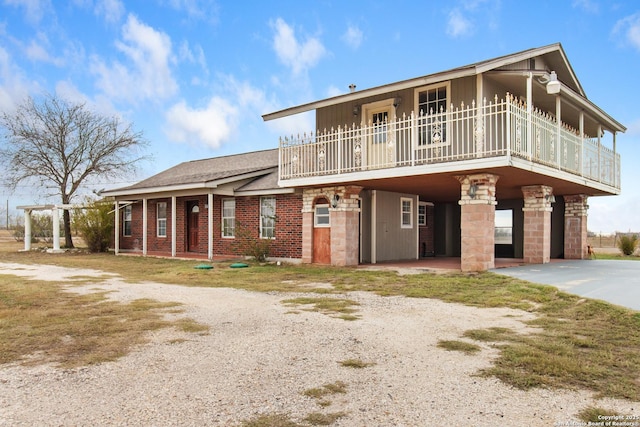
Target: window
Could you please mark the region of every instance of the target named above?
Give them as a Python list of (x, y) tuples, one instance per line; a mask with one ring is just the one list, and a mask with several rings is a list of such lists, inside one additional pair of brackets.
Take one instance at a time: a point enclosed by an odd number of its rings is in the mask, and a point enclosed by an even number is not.
[(429, 87), (416, 90), (416, 97), (418, 101), (417, 110), (419, 116), (418, 120), (419, 132), (419, 145), (432, 145), (446, 143), (446, 113), (448, 102), (448, 85)]
[(427, 203), (423, 202), (419, 202), (418, 209), (418, 226), (427, 226)]
[(261, 197), (260, 206), (260, 237), (270, 239), (275, 237), (275, 223), (276, 201), (275, 197)]
[(495, 244), (505, 244), (509, 245), (513, 243), (513, 212), (510, 208), (509, 210), (496, 210), (495, 215), (495, 227), (494, 236)]
[(131, 236), (132, 234), (132, 206), (130, 205), (126, 205), (123, 209), (123, 236)]
[(375, 144), (386, 143), (387, 139), (388, 115), (388, 111), (384, 111), (380, 112), (376, 112), (372, 114), (373, 138), (373, 143)]
[(314, 222), (315, 227), (330, 227), (330, 220), (329, 205), (323, 204), (321, 205), (316, 205), (315, 209)]
[(157, 237), (167, 237), (167, 202), (158, 202), (157, 205)]
[(235, 236), (235, 199), (223, 199), (222, 204), (222, 237), (230, 238)]
[(401, 198), (401, 228), (412, 228), (413, 222), (413, 199), (407, 198)]

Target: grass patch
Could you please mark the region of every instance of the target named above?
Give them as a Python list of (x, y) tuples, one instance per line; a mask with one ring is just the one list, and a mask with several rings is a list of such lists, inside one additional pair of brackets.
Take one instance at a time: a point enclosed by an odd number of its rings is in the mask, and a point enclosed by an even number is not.
[(352, 314), (357, 310), (351, 307), (359, 305), (358, 303), (352, 300), (346, 299), (326, 297), (299, 297), (301, 298), (288, 299), (281, 301), (286, 305), (294, 307), (301, 306), (313, 306), (310, 308), (306, 308), (302, 310), (309, 311), (320, 312), (324, 314), (332, 315), (336, 315), (344, 320), (355, 320), (359, 318)]
[(290, 419), (289, 415), (281, 414), (265, 414), (244, 422), (241, 425), (241, 427), (302, 427), (302, 425), (297, 423)]
[(372, 362), (365, 362), (359, 359), (348, 359), (338, 362), (341, 366), (346, 367), (359, 369), (373, 366), (376, 364)]
[(346, 412), (342, 412), (330, 413), (326, 414), (318, 412), (314, 412), (307, 415), (303, 420), (310, 424), (316, 426), (320, 425), (325, 426), (332, 424), (340, 418), (346, 416)]
[(127, 304), (107, 300), (104, 292), (80, 295), (64, 291), (59, 284), (29, 280), (7, 275), (0, 275), (0, 363), (19, 362), (33, 364), (51, 362), (63, 367), (75, 367), (114, 360), (128, 353), (135, 346), (146, 342), (145, 332), (178, 325), (191, 325), (196, 322), (182, 320), (171, 322), (163, 319), (163, 309), (175, 307), (178, 303), (165, 303), (144, 299), (137, 300)]
[(482, 349), (477, 345), (457, 340), (440, 340), (437, 345), (440, 348), (450, 351), (458, 351), (470, 355), (478, 352)]
[(344, 382), (338, 381), (326, 384), (321, 387), (308, 389), (303, 392), (305, 396), (317, 399), (322, 399), (329, 395), (342, 394), (346, 393), (347, 389), (347, 386)]
[(598, 423), (602, 422), (607, 419), (602, 417), (622, 417), (615, 421), (624, 421), (624, 417), (622, 415), (615, 412), (595, 407), (587, 407), (579, 412), (577, 415), (580, 420), (586, 423)]
[[(31, 264), (53, 264), (67, 267), (88, 268), (120, 274), (124, 280), (134, 283), (155, 282), (207, 287), (228, 287), (256, 291), (299, 292), (303, 290), (316, 293), (318, 297), (305, 300), (291, 300), (291, 305), (304, 306), (336, 316), (355, 316), (355, 304), (320, 294), (339, 294), (351, 291), (368, 291), (383, 295), (399, 295), (418, 298), (431, 298), (478, 307), (507, 307), (535, 313), (537, 318), (526, 323), (537, 329), (535, 334), (525, 335), (506, 330), (492, 329), (469, 332), (464, 335), (479, 341), (499, 343), (500, 354), (492, 366), (481, 373), (495, 376), (507, 383), (520, 388), (542, 387), (581, 388), (593, 391), (598, 395), (640, 401), (640, 313), (602, 302), (582, 298), (562, 292), (554, 287), (529, 283), (521, 280), (492, 273), (470, 274), (424, 274), (400, 276), (391, 271), (364, 271), (360, 269), (302, 265), (253, 265), (245, 269), (229, 269), (227, 263), (217, 263), (214, 270), (196, 270), (192, 261), (120, 256), (105, 254), (66, 254), (20, 253), (0, 249), (3, 261)], [(334, 287), (320, 290), (303, 288), (305, 283), (329, 283)], [(4, 333), (6, 322), (0, 329)], [(12, 324), (16, 329), (24, 326)]]

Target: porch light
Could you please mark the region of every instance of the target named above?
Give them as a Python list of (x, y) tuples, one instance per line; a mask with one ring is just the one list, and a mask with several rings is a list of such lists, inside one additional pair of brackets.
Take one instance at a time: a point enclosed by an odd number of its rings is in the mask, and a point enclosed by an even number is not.
[(556, 201), (555, 196), (551, 194), (547, 194), (546, 196), (545, 194), (545, 199), (550, 203), (555, 203)]
[(354, 105), (353, 109), (352, 111), (354, 116), (357, 116), (359, 114), (360, 110), (360, 106), (358, 105)]
[(334, 194), (334, 195), (331, 200), (331, 205), (334, 209), (338, 206), (338, 202), (340, 198), (341, 197), (337, 194)]
[(548, 94), (558, 94), (560, 91), (561, 87), (561, 83), (558, 81), (556, 72), (552, 71), (550, 74), (549, 80), (547, 84), (546, 85), (546, 89)]
[(475, 199), (477, 192), (478, 188), (477, 184), (471, 184), (468, 191), (468, 194), (470, 198)]
[(402, 100), (402, 98), (400, 97), (395, 97), (393, 103), (394, 108), (397, 108), (400, 104)]

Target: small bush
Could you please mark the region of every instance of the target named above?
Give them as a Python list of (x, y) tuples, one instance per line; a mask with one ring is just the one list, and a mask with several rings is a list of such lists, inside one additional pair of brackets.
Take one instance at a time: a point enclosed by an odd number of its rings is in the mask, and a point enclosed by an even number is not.
[(113, 204), (96, 201), (90, 201), (85, 204), (86, 209), (77, 209), (74, 213), (74, 224), (85, 241), (90, 252), (107, 252), (114, 229), (114, 216), (111, 212), (113, 208)]
[(618, 247), (623, 254), (627, 256), (633, 255), (639, 243), (637, 235), (633, 234), (633, 235), (619, 235)]
[(236, 222), (235, 231), (236, 239), (235, 243), (243, 255), (250, 257), (256, 261), (263, 262), (268, 258), (271, 250), (272, 238), (261, 238), (259, 235), (259, 230), (254, 231), (250, 228), (239, 222)]

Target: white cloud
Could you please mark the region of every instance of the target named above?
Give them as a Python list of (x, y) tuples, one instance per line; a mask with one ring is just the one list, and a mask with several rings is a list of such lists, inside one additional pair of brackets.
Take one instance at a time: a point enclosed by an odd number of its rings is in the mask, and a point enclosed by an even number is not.
[(24, 101), (31, 91), (31, 89), (38, 89), (34, 85), (27, 81), (22, 70), (14, 64), (10, 56), (4, 48), (0, 45), (0, 111), (5, 112), (10, 112), (15, 110), (16, 106)]
[(460, 9), (456, 8), (449, 13), (446, 32), (448, 35), (455, 38), (470, 35), (473, 31), (473, 25), (471, 21), (463, 15)]
[(116, 60), (110, 66), (103, 62), (101, 58), (94, 57), (91, 66), (92, 72), (98, 75), (97, 85), (106, 95), (116, 99), (122, 99), (135, 102), (141, 99), (151, 99), (164, 98), (174, 95), (179, 88), (172, 75), (170, 65), (172, 58), (172, 46), (170, 38), (164, 33), (158, 31), (140, 22), (134, 15), (130, 15), (122, 29), (122, 41), (116, 41), (116, 47), (126, 58), (126, 65)]
[(51, 8), (50, 0), (4, 0), (4, 3), (7, 5), (15, 6), (24, 8), (26, 13), (26, 17), (29, 22), (33, 24), (37, 24), (40, 23), (43, 17)]
[(213, 96), (207, 106), (201, 109), (189, 107), (185, 101), (181, 101), (171, 107), (165, 115), (167, 125), (165, 132), (171, 141), (198, 145), (202, 143), (212, 148), (219, 148), (231, 135), (237, 126), (238, 109), (221, 97)]
[(572, 7), (581, 9), (587, 12), (592, 13), (598, 13), (599, 11), (599, 5), (591, 0), (573, 0), (572, 5)]
[(333, 97), (341, 95), (345, 92), (341, 90), (337, 87), (333, 85), (331, 85), (327, 90), (327, 97)]
[(95, 11), (96, 15), (104, 17), (107, 22), (112, 23), (116, 23), (120, 21), (125, 12), (125, 8), (123, 4), (120, 0), (96, 0)]
[(346, 32), (343, 34), (342, 39), (350, 48), (356, 49), (360, 46), (363, 40), (363, 32), (356, 26), (349, 25)]
[(217, 22), (218, 10), (218, 6), (216, 2), (209, 0), (168, 0), (169, 5), (174, 9), (178, 11), (184, 12), (192, 19), (203, 20), (211, 22)]
[(322, 57), (326, 55), (326, 50), (322, 43), (316, 38), (309, 38), (303, 42), (298, 41), (293, 28), (280, 18), (270, 25), (275, 31), (273, 42), (273, 46), (276, 53), (281, 62), (292, 70), (293, 74), (299, 74), (316, 65)]
[(34, 39), (31, 40), (28, 45), (24, 46), (24, 52), (27, 58), (33, 61), (49, 63), (59, 67), (63, 66), (65, 62), (63, 58), (59, 57), (54, 57), (49, 53), (53, 50), (49, 43), (48, 39), (44, 33), (38, 33), (37, 36), (38, 40)]
[(618, 21), (615, 25), (612, 32), (614, 35), (621, 34), (623, 37), (625, 42), (629, 43), (637, 49), (640, 50), (640, 13), (636, 13), (626, 17)]

